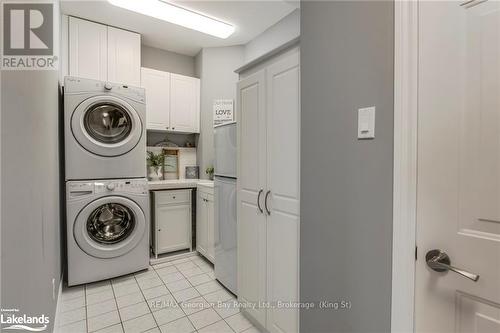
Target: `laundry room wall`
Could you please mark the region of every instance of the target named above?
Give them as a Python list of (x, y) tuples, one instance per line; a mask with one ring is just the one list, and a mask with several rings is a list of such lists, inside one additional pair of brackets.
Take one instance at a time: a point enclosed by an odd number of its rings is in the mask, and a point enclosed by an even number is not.
[(243, 64), (244, 50), (244, 46), (232, 46), (230, 47), (204, 48), (196, 57), (196, 70), (201, 82), (200, 107), (200, 133), (197, 137), (197, 161), (200, 168), (200, 178), (207, 179), (208, 177), (205, 172), (206, 168), (213, 165), (214, 159), (213, 101), (216, 99), (231, 99), (235, 101), (236, 97), (236, 84), (238, 80), (238, 75), (233, 71)]
[(245, 62), (251, 61), (271, 51), (277, 47), (300, 36), (300, 9), (297, 9), (272, 26), (267, 29), (244, 46), (244, 54)]
[(195, 70), (195, 58), (191, 56), (176, 53), (144, 45), (141, 45), (141, 66), (149, 68), (193, 77), (197, 77)]
[[(390, 332), (391, 310), (393, 160), (394, 18), (394, 1), (302, 1), (301, 6), (301, 148), (301, 174), (300, 293), (301, 301), (351, 302), (352, 308), (326, 309), (315, 308), (300, 312), (300, 332)], [(376, 106), (376, 127), (374, 140), (357, 140), (357, 109), (368, 106)]]
[(61, 223), (60, 160), (60, 150), (62, 146), (60, 142), (59, 113), (60, 98), (58, 86), (59, 71), (45, 70), (2, 71), (0, 88), (1, 98), (1, 219), (1, 307), (5, 309), (18, 308), (21, 314), (38, 316), (44, 314), (51, 319), (47, 332), (52, 332), (61, 275)]

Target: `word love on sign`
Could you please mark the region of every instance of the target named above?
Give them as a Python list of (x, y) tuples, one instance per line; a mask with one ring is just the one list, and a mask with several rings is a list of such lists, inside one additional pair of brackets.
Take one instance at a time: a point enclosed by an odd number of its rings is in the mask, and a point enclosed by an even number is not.
[(213, 108), (214, 114), (214, 125), (219, 125), (228, 122), (234, 121), (234, 104), (233, 100), (223, 99), (214, 100)]

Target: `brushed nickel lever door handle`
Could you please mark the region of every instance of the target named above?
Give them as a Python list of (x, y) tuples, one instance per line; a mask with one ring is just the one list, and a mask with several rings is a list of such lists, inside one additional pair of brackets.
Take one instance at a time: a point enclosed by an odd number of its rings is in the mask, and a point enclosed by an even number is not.
[(476, 282), (479, 280), (480, 276), (462, 269), (455, 267), (451, 265), (451, 261), (448, 255), (444, 251), (438, 249), (427, 251), (426, 257), (426, 261), (428, 266), (434, 271), (439, 272), (452, 271), (473, 281)]

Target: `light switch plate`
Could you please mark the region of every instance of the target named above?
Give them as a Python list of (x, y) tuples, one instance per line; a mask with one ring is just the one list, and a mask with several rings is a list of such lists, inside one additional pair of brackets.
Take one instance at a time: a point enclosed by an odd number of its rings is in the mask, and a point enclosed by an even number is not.
[(375, 106), (370, 107), (358, 109), (358, 139), (373, 139), (375, 136), (375, 113), (376, 109)]

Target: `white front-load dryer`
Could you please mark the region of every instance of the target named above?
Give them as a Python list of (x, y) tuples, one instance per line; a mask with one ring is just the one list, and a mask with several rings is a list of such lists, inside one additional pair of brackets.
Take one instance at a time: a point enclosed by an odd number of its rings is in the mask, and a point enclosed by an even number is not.
[(64, 117), (66, 176), (66, 180), (72, 180), (126, 178), (139, 178), (146, 177), (146, 120), (145, 93), (144, 89), (130, 86), (74, 77), (66, 77), (64, 89)]
[(68, 285), (75, 285), (102, 280), (146, 269), (149, 265), (149, 213), (148, 187), (146, 179), (116, 179), (112, 180), (70, 181), (66, 183), (67, 213), (67, 251)]

